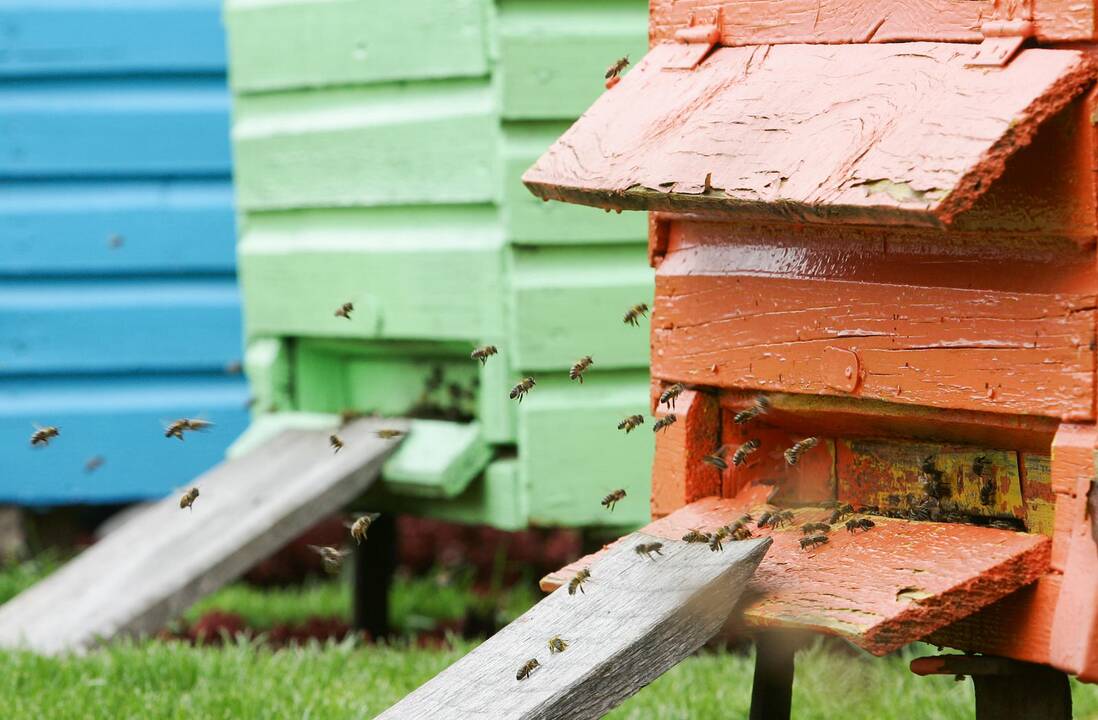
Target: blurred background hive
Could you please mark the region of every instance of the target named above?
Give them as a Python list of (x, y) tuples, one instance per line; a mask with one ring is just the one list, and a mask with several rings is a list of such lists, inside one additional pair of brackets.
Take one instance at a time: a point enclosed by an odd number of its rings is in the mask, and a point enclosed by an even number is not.
[[(627, 437), (615, 427), (622, 417), (648, 409), (648, 326), (627, 327), (621, 317), (635, 303), (652, 301), (652, 276), (646, 260), (646, 218), (537, 201), (521, 186), (520, 175), (603, 89), (605, 67), (622, 54), (640, 57), (647, 47), (647, 8), (644, 0), (437, 0), (407, 3), (375, 3), (362, 0), (228, 0), (224, 14), (230, 41), (230, 81), (235, 101), (233, 131), (237, 200), (241, 216), (239, 256), (248, 343), (246, 366), (258, 404), (252, 437), (302, 420), (302, 413), (377, 412), (424, 418), (385, 469), (383, 495), (370, 499), (377, 506), (510, 529), (531, 525), (632, 525), (649, 519), (651, 426)], [(569, 366), (585, 354), (595, 359), (584, 385), (568, 381)], [(598, 504), (603, 494), (624, 486), (631, 497), (611, 514)], [(538, 384), (521, 404), (507, 398), (510, 388), (527, 374)], [(468, 353), (484, 343), (501, 350), (482, 367)], [(356, 307), (350, 321), (332, 313), (348, 300)]]
[[(224, 43), (218, 0), (129, 1), (0, 0), (0, 441), (6, 449), (0, 473), (0, 503), (49, 504), (122, 501), (161, 496), (220, 460), (228, 443), (246, 427), (248, 393), (240, 369), (241, 351), (239, 298), (234, 278), (234, 236)], [(189, 436), (185, 445), (163, 437), (162, 420), (200, 415), (218, 424), (215, 432)], [(34, 423), (58, 425), (62, 433), (45, 452), (28, 444)]]

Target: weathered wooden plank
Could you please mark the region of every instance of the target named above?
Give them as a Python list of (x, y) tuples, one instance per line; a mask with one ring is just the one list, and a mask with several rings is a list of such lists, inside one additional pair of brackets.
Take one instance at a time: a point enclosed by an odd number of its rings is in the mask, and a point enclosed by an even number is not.
[(604, 89), (604, 71), (617, 58), (628, 54), (636, 61), (647, 51), (647, 4), (641, 0), (601, 0), (597, 2), (563, 0), (547, 3), (541, 0), (503, 0), (499, 3), (498, 46), (503, 117), (510, 119), (572, 119), (582, 114)]
[(185, 76), (173, 78), (68, 79), (10, 83), (0, 87), (0, 123), (4, 128), (4, 148), (0, 156), (0, 174), (17, 177), (65, 176), (69, 177), (157, 175), (227, 175), (231, 168), (228, 132), (229, 100), (223, 77)]
[(657, 272), (651, 372), (663, 380), (702, 383), (711, 386), (864, 397), (905, 404), (1077, 419), (1093, 418), (1095, 298), (1090, 267), (1026, 262), (1022, 287), (1003, 288), (1004, 268), (1023, 269), (1020, 263), (982, 259), (985, 268), (968, 267), (963, 281), (942, 269), (930, 280), (924, 259), (897, 253), (847, 254), (836, 272), (815, 269), (815, 254), (805, 257), (805, 273), (789, 261), (790, 244), (776, 251), (705, 243), (677, 242), (673, 230), (670, 248)]
[[(488, 207), (469, 206), (440, 208), (358, 209), (259, 214), (248, 217), (239, 246), (239, 274), (249, 336), (278, 335), (405, 339), (476, 340), (502, 333), (501, 291), (504, 241), (494, 214)], [(334, 310), (347, 301), (356, 306), (350, 320), (334, 316)], [(431, 288), (431, 292), (410, 292), (412, 287)]]
[[(1048, 537), (966, 525), (916, 522), (875, 518), (876, 528), (850, 535), (839, 524), (830, 535), (830, 542), (815, 550), (800, 549), (801, 524), (826, 520), (831, 511), (804, 507), (795, 511), (795, 522), (783, 529), (758, 531), (775, 541), (751, 583), (744, 619), (748, 626), (800, 628), (840, 636), (880, 656), (967, 616), (1037, 579), (1047, 571), (1050, 546)], [(646, 526), (641, 531), (665, 539), (679, 538), (691, 528), (708, 531), (739, 518), (745, 511), (758, 515), (765, 507), (756, 493), (743, 493), (741, 497), (729, 499), (711, 498), (700, 500)], [(598, 556), (598, 552), (542, 579), (542, 589), (554, 589)]]
[(228, 582), (316, 522), (362, 493), (377, 477), (383, 460), (397, 444), (375, 437), (377, 428), (402, 425), (391, 420), (362, 420), (341, 430), (345, 448), (335, 455), (328, 445), (328, 432), (302, 432), (281, 436), (253, 453), (226, 462), (193, 481), (201, 493), (191, 510), (182, 510), (174, 493), (128, 522), (55, 573), (0, 608), (0, 647), (25, 647), (44, 654), (85, 650), (119, 635), (140, 635), (154, 632), (196, 600)]
[[(591, 567), (591, 577), (574, 597), (562, 587), (473, 651), (379, 716), (379, 720), (401, 718), (574, 718), (578, 720), (602, 717), (606, 712), (693, 652), (720, 629), (771, 543), (767, 540), (738, 543), (719, 553), (711, 553), (706, 546), (664, 540), (661, 555), (650, 559), (636, 553), (635, 545), (652, 541), (653, 537), (634, 532)], [(514, 674), (531, 657), (541, 664), (527, 679), (517, 681)], [(569, 644), (562, 653), (550, 654), (546, 643), (557, 634)]]
[(672, 41), (676, 30), (686, 27), (694, 15), (699, 23), (711, 22), (719, 9), (722, 22), (721, 44), (742, 45), (785, 43), (880, 43), (910, 40), (936, 40), (960, 42), (978, 42), (982, 39), (981, 24), (988, 20), (1026, 17), (1031, 10), (1038, 38), (1049, 41), (1085, 40), (1093, 37), (1094, 5), (1093, 0), (1036, 0), (1032, 2), (1004, 3), (993, 0), (876, 0), (869, 2), (850, 2), (846, 0), (765, 0), (747, 3), (730, 0), (653, 0), (650, 29), (653, 42)]
[(54, 280), (9, 278), (0, 281), (0, 326), (5, 328), (0, 344), (0, 374), (38, 374), (62, 372), (145, 371), (216, 372), (241, 359), (239, 294), (231, 276), (220, 279), (154, 279)]
[(244, 210), (325, 207), (495, 202), (499, 192), (498, 115), (489, 81), (477, 79), (334, 88), (322, 91), (273, 93), (236, 98), (233, 133), (237, 202)]
[(0, 44), (0, 76), (18, 76), (131, 73), (223, 73), (225, 68), (224, 38), (219, 24), (219, 0), (179, 0), (153, 3), (136, 1), (82, 3), (69, 0), (6, 0), (3, 5), (4, 34)]
[(227, 178), (214, 180), (118, 180), (75, 182), (68, 181), (21, 183), (6, 182), (0, 198), (0, 274), (20, 276), (86, 274), (97, 275), (203, 273), (231, 273), (235, 267), (235, 232), (231, 180)]
[(359, 0), (230, 0), (225, 3), (225, 23), (229, 38), (232, 87), (239, 93), (431, 78), (471, 77), (488, 75), (486, 25), (488, 14), (485, 0), (453, 0), (443, 3), (370, 3)]
[[(621, 209), (674, 210), (793, 220), (878, 224), (946, 225), (975, 202), (1004, 171), (1007, 158), (1030, 142), (1039, 126), (1062, 109), (1094, 80), (1094, 68), (1080, 52), (1063, 50), (1025, 50), (1002, 70), (991, 73), (966, 67), (970, 54), (950, 43), (895, 43), (885, 45), (777, 46), (718, 49), (692, 73), (663, 71), (676, 46), (659, 45), (586, 113), (524, 176), (524, 183), (540, 197)], [(912, 87), (910, 77), (925, 79)]]
[(604, 368), (647, 367), (649, 338), (644, 329), (623, 323), (622, 317), (626, 310), (638, 303), (652, 303), (652, 271), (647, 265), (642, 247), (638, 244), (612, 247), (556, 247), (512, 248), (510, 267), (511, 306), (509, 315), (511, 360), (516, 368), (533, 371), (565, 371), (582, 355), (591, 355), (595, 361), (590, 378), (597, 383), (597, 373)]

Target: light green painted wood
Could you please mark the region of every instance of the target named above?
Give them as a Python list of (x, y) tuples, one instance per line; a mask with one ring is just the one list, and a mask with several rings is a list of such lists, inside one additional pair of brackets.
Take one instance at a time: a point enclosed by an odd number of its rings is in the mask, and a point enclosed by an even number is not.
[(493, 202), (499, 189), (498, 122), (494, 96), (487, 80), (459, 80), (440, 82), (407, 83), (237, 97), (232, 131), (238, 208), (245, 210), (326, 207)]
[(570, 123), (554, 122), (508, 122), (503, 124), (503, 218), (508, 238), (514, 242), (529, 244), (570, 244), (596, 242), (609, 243), (645, 243), (647, 238), (647, 215), (643, 213), (607, 213), (600, 209), (560, 202), (543, 202), (528, 191), (521, 181), (521, 176), (568, 127)]
[(294, 406), (291, 389), (291, 365), (286, 343), (278, 338), (257, 338), (248, 342), (245, 353), (244, 368), (248, 378), (254, 402), (252, 406), (253, 413), (260, 413), (278, 410), (292, 410)]
[(256, 414), (245, 431), (240, 435), (226, 451), (226, 456), (231, 459), (242, 456), (263, 445), (288, 430), (333, 430), (338, 427), (340, 420), (339, 416), (333, 414), (280, 411), (277, 412)]
[(463, 492), (472, 480), (483, 471), (494, 453), (483, 437), (478, 423), (459, 423), (430, 420), (413, 420), (408, 435), (383, 467), (382, 478), (388, 489), (396, 494), (427, 498), (452, 498)]
[(486, 21), (491, 5), (485, 0), (447, 0), (443, 2), (377, 2), (373, 0), (226, 0), (224, 16), (230, 55), (230, 83), (237, 93), (414, 79), (480, 76), (488, 74)]
[(500, 444), (515, 442), (517, 418), (516, 405), (508, 396), (510, 390), (514, 383), (511, 361), (511, 348), (508, 340), (505, 336), (485, 338), (476, 345), (494, 344), (500, 352), (481, 366), (477, 399), (477, 415), (483, 428), (484, 437), (488, 442)]
[(627, 53), (635, 63), (647, 50), (648, 7), (644, 0), (500, 0), (499, 5), (499, 55), (504, 117), (511, 119), (573, 119), (582, 113), (604, 90), (604, 75), (608, 65)]
[(596, 383), (600, 370), (606, 368), (647, 368), (649, 352), (648, 322), (635, 327), (623, 323), (624, 313), (637, 302), (652, 304), (653, 272), (647, 263), (644, 245), (621, 246), (512, 248), (512, 353), (515, 366), (524, 370), (554, 370), (563, 373), (580, 357), (590, 354), (594, 360), (589, 382)]
[[(466, 339), (471, 343), (480, 337), (500, 334), (502, 320), (500, 304), (504, 243), (494, 211), (489, 207), (461, 207), (307, 211), (254, 214), (246, 220), (239, 246), (239, 276), (246, 309), (246, 328), (249, 336), (267, 335), (415, 339)], [(355, 304), (351, 319), (333, 316), (334, 310), (347, 301)]]
[[(522, 403), (519, 412), (519, 465), (522, 482), (529, 492), (529, 513), (532, 524), (590, 526), (596, 525), (625, 526), (641, 525), (649, 519), (650, 477), (654, 443), (650, 425), (627, 435), (615, 427), (627, 414), (648, 413), (647, 395), (649, 384), (647, 371), (639, 370), (632, 372), (608, 373), (595, 382), (581, 386), (561, 376), (537, 376), (538, 385)], [(616, 488), (625, 488), (628, 496), (612, 513), (600, 505), (601, 498)]]

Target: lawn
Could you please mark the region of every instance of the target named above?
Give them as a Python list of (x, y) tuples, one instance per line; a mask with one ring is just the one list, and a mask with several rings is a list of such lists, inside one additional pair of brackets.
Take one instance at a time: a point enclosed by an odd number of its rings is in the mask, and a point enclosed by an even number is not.
[[(47, 659), (27, 653), (0, 653), (0, 718), (324, 718), (371, 718), (475, 646), (475, 642), (452, 638), (443, 649), (421, 649), (406, 639), (389, 645), (368, 645), (354, 641), (314, 643), (275, 651), (263, 645), (262, 637), (253, 641), (239, 639), (218, 647), (196, 647), (177, 641), (120, 642), (80, 658)], [(924, 645), (881, 659), (835, 650), (821, 643), (798, 654), (793, 717), (805, 720), (878, 718), (931, 719), (969, 718), (973, 717), (972, 683), (947, 677), (920, 678), (906, 670), (911, 656), (935, 651)], [(707, 651), (688, 659), (609, 715), (616, 720), (746, 717), (753, 661), (750, 655)], [(260, 590), (242, 585), (231, 585), (187, 613), (192, 620), (211, 609), (239, 613), (255, 628), (348, 612), (349, 598), (345, 584), (325, 582), (294, 589)], [(431, 577), (399, 579), (393, 598), (396, 625), (407, 633), (460, 617), (473, 598), (465, 579), (446, 581)], [(0, 603), (56, 564), (42, 561), (0, 571)], [(1098, 687), (1072, 683), (1077, 718), (1098, 718)], [(499, 608), (503, 618), (513, 617), (537, 597), (530, 591), (512, 591)]]

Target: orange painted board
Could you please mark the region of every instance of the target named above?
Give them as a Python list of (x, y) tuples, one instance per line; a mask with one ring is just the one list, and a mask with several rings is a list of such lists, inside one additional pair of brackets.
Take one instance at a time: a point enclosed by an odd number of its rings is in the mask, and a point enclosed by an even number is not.
[[(653, 517), (665, 515), (699, 498), (720, 493), (722, 476), (716, 468), (701, 461), (703, 457), (713, 452), (720, 444), (720, 412), (717, 399), (714, 395), (687, 390), (676, 398), (673, 410), (661, 405), (653, 414), (653, 423), (671, 414), (676, 415), (676, 422), (655, 435), (656, 448), (653, 469), (651, 508)], [(653, 391), (656, 396), (662, 388), (658, 387)]]
[(908, 224), (941, 227), (972, 205), (1004, 171), (1007, 158), (1030, 142), (1039, 127), (1094, 82), (1095, 70), (1080, 51), (1025, 49), (1006, 68), (991, 70), (966, 67), (977, 46), (924, 42), (850, 45), (785, 45), (720, 48), (689, 73), (663, 69), (675, 53), (675, 43), (658, 44), (622, 81), (606, 93), (525, 173), (524, 182), (539, 197), (619, 209), (688, 211), (726, 216), (873, 224)]
[(1094, 418), (1095, 298), (1094, 289), (1060, 288), (1035, 293), (1001, 289), (928, 286), (920, 279), (871, 282), (861, 278), (839, 279), (780, 276), (742, 267), (750, 248), (709, 244), (675, 246), (675, 239), (656, 273), (656, 298), (652, 326), (652, 375), (665, 381), (703, 384), (717, 387), (861, 397), (915, 405), (1082, 420)]
[[(880, 656), (959, 620), (1038, 579), (1047, 571), (1050, 541), (1043, 536), (958, 524), (923, 523), (875, 518), (876, 528), (852, 535), (839, 526), (830, 535), (830, 542), (816, 550), (801, 550), (798, 542), (803, 535), (799, 527), (760, 531), (773, 538), (773, 545), (753, 578), (743, 616), (747, 626), (797, 628), (840, 636)], [(710, 530), (736, 519), (747, 510), (757, 514), (764, 506), (765, 488), (752, 488), (735, 499), (704, 498), (648, 525), (642, 532), (676, 541), (689, 529)], [(594, 559), (592, 554), (541, 580), (545, 591), (557, 587)], [(809, 508), (796, 510), (796, 525), (825, 519), (829, 511)]]
[[(844, 0), (763, 0), (756, 2), (737, 0), (652, 0), (651, 5), (650, 37), (653, 43), (674, 39), (676, 31), (687, 26), (694, 15), (699, 22), (711, 23), (716, 11), (721, 10), (723, 24), (720, 43), (728, 46), (773, 43), (831, 43), (894, 42), (904, 40), (939, 40), (978, 42), (983, 38), (979, 28), (984, 21), (1009, 18), (1009, 3), (986, 0), (866, 0), (859, 2)], [(1042, 40), (1073, 41), (1092, 39), (1095, 35), (1095, 3), (1091, 0), (1032, 0), (1033, 19), (1037, 36)], [(1029, 3), (1017, 2), (1014, 17), (1025, 18)]]

